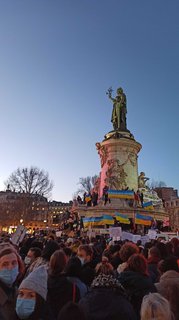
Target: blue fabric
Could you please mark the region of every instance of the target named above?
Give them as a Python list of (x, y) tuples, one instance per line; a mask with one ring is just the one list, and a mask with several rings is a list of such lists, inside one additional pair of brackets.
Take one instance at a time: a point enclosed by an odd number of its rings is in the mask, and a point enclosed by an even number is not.
[(35, 308), (35, 301), (36, 303), (35, 299), (27, 299), (17, 298), (16, 305), (16, 312), (19, 318), (22, 319), (26, 319), (34, 312)]
[(17, 265), (15, 268), (11, 269), (4, 269), (0, 270), (0, 280), (6, 284), (6, 285), (11, 286), (12, 286), (15, 281), (17, 277), (19, 272), (18, 267)]

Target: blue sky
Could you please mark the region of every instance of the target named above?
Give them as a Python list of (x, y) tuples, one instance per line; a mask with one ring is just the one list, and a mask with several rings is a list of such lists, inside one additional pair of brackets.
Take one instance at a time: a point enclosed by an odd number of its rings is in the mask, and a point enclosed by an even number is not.
[(139, 156), (139, 171), (143, 171), (152, 179), (165, 181), (167, 185), (179, 189), (179, 170), (178, 166), (179, 150), (179, 36), (179, 24), (178, 20), (179, 4), (178, 0), (139, 0), (30, 0), (26, 1), (8, 0), (0, 0), (0, 117), (1, 121), (0, 132), (1, 139), (0, 188), (4, 190), (4, 182), (12, 171), (19, 167), (35, 165), (46, 170), (54, 182), (53, 199), (68, 201), (78, 188), (79, 177), (98, 174), (100, 170), (100, 164), (94, 143), (102, 140), (105, 134), (112, 129), (111, 116), (112, 106), (105, 93), (109, 86), (117, 87), (122, 86), (127, 96), (128, 128), (143, 146)]

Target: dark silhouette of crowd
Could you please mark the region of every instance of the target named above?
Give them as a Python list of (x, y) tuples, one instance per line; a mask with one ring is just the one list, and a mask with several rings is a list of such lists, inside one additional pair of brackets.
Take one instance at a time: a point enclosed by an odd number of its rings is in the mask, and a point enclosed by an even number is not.
[(176, 237), (166, 243), (154, 239), (142, 246), (140, 242), (136, 244), (128, 241), (112, 241), (106, 236), (97, 236), (93, 238), (83, 237), (69, 238), (65, 236), (58, 238), (53, 233), (46, 236), (39, 235), (33, 236), (27, 235), (19, 246), (12, 245), (10, 238), (1, 237), (0, 241), (0, 320), (17, 320), (21, 319), (38, 320), (132, 320), (179, 320), (179, 241)]

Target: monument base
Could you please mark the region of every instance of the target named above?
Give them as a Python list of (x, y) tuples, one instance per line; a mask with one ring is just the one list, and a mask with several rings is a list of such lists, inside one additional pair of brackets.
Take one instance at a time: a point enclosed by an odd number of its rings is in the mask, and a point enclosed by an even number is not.
[(103, 193), (104, 186), (108, 186), (109, 189), (116, 190), (121, 190), (128, 189), (132, 190), (137, 191), (138, 187), (138, 176), (137, 155), (141, 148), (141, 144), (137, 142), (132, 134), (129, 130), (114, 130), (116, 131), (111, 131), (105, 135), (105, 139), (100, 143), (96, 143), (97, 149), (101, 159), (101, 170), (100, 177), (99, 196), (101, 197)]

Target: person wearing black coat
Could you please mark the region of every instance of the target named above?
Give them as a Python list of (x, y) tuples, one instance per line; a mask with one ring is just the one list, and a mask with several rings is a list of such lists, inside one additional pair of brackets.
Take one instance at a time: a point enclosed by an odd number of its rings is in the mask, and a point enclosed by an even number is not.
[(92, 260), (93, 256), (93, 252), (92, 248), (88, 245), (80, 245), (78, 249), (77, 254), (78, 257), (81, 262), (82, 266), (80, 277), (81, 281), (85, 283), (88, 286), (90, 286), (95, 276), (95, 268), (94, 264)]
[(124, 290), (118, 281), (112, 274), (104, 275), (106, 274), (99, 274), (93, 281), (90, 290), (85, 297), (80, 300), (79, 305), (83, 310), (86, 316), (86, 320), (136, 320), (136, 316), (131, 304), (130, 304), (125, 296)]
[(128, 268), (126, 269), (118, 275), (118, 279), (121, 284), (125, 289), (127, 293), (129, 299), (137, 315), (137, 319), (140, 319), (140, 310), (143, 297), (147, 294), (151, 292), (156, 292), (156, 289), (151, 279), (148, 275), (147, 266), (147, 262), (145, 258), (140, 254), (133, 254), (129, 259), (127, 263), (128, 264)]
[(47, 286), (48, 287), (47, 300), (48, 309), (47, 316), (46, 320), (56, 320), (59, 313), (62, 308), (66, 303), (70, 301), (74, 302), (78, 302), (80, 298), (80, 295), (78, 287), (74, 284), (73, 284), (69, 281), (68, 280), (64, 272), (67, 263), (67, 259), (66, 256), (63, 251), (59, 250), (57, 250), (51, 257), (49, 266), (49, 270)]

